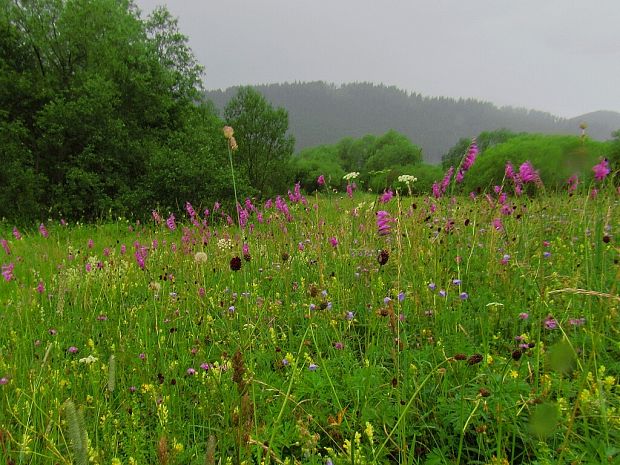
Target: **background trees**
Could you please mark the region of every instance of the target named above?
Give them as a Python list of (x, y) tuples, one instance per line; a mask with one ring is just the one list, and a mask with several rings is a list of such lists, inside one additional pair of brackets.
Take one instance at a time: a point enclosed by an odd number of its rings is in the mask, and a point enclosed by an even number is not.
[(292, 168), (295, 178), (306, 190), (314, 190), (316, 186), (316, 179), (320, 174), (324, 174), (332, 187), (343, 187), (347, 183), (341, 178), (344, 174), (355, 171), (361, 173), (357, 182), (376, 191), (382, 190), (395, 185), (398, 176), (402, 174), (411, 174), (418, 169), (422, 161), (422, 151), (405, 136), (391, 129), (381, 136), (367, 135), (359, 139), (345, 138), (333, 145), (326, 145), (303, 150), (293, 161)]
[(290, 178), (289, 168), (288, 164), (294, 149), (294, 139), (291, 135), (287, 135), (288, 125), (288, 112), (282, 108), (273, 108), (262, 95), (251, 87), (242, 87), (226, 107), (224, 113), (226, 124), (233, 127), (239, 148), (234, 157), (235, 164), (247, 178), (251, 186), (263, 195), (269, 195), (286, 190)]
[(158, 8), (145, 21), (130, 0), (60, 0), (22, 1), (0, 0), (0, 156), (3, 165), (0, 216), (28, 220), (58, 215), (75, 218), (94, 219), (111, 211), (122, 213), (149, 211), (154, 204), (171, 208), (188, 200), (199, 203), (227, 195), (230, 173), (221, 170), (226, 160), (226, 148), (221, 135), (222, 123), (212, 107), (201, 101), (201, 67), (196, 63), (185, 36), (179, 32), (176, 21), (164, 8)]

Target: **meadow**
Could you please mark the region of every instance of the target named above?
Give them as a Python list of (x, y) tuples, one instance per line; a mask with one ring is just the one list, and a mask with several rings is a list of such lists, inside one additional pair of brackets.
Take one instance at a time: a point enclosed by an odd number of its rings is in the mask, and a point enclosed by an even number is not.
[(283, 463), (326, 464), (402, 463), (407, 464), (566, 464), (618, 463), (620, 459), (620, 353), (618, 280), (620, 195), (611, 184), (596, 190), (515, 196), (501, 185), (489, 194), (434, 197), (334, 193), (326, 187), (306, 198), (298, 191), (258, 206), (247, 200), (237, 213), (216, 205), (197, 211), (188, 203), (184, 216), (154, 211), (150, 222), (117, 219), (89, 225), (50, 220), (30, 230), (1, 222), (0, 337), (0, 456), (5, 464), (98, 464), (102, 465)]

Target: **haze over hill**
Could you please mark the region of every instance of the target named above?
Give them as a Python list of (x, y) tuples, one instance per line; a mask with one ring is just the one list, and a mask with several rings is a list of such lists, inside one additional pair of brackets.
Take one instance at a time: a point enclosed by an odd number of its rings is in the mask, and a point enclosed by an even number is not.
[[(568, 119), (558, 117), (549, 113), (522, 108), (499, 107), (491, 103), (472, 99), (456, 99), (440, 97), (426, 97), (416, 93), (409, 93), (398, 88), (368, 83), (354, 83), (338, 86), (320, 81), (315, 82), (274, 84), (253, 86), (274, 105), (284, 107), (289, 113), (289, 130), (296, 138), (296, 150), (318, 145), (334, 143), (347, 136), (358, 137), (368, 134), (381, 134), (392, 128), (404, 134), (422, 148), (425, 161), (439, 164), (442, 155), (461, 138), (471, 138), (483, 131), (504, 128), (517, 132), (533, 132), (553, 134), (580, 134), (580, 123), (586, 123), (588, 136), (598, 140), (608, 140), (614, 130), (620, 129), (620, 112), (598, 111)], [(221, 110), (236, 93), (239, 87), (232, 87), (225, 90), (207, 91), (206, 96)]]

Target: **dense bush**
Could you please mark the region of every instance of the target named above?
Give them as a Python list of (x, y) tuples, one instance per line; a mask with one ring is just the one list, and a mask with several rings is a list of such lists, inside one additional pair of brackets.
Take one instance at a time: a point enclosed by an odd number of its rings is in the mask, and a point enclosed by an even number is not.
[(466, 192), (480, 188), (484, 189), (501, 184), (504, 178), (506, 162), (510, 162), (516, 167), (529, 160), (539, 173), (542, 181), (547, 189), (554, 189), (564, 186), (568, 178), (574, 174), (578, 174), (582, 181), (587, 182), (593, 178), (592, 166), (608, 153), (608, 144), (587, 139), (583, 140), (575, 136), (557, 136), (530, 134), (512, 138), (504, 143), (493, 146), (481, 153), (470, 171), (466, 174), (463, 186)]

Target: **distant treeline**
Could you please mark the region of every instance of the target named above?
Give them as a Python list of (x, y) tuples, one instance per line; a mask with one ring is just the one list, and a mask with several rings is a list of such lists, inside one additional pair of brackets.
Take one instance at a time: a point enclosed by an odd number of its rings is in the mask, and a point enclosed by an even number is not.
[[(620, 113), (602, 111), (588, 114), (569, 119), (560, 118), (548, 113), (520, 108), (505, 107), (499, 108), (492, 103), (471, 99), (456, 99), (440, 97), (426, 97), (416, 93), (409, 93), (395, 87), (365, 83), (352, 83), (339, 86), (322, 82), (298, 82), (253, 86), (274, 105), (281, 106), (289, 110), (290, 130), (296, 139), (296, 150), (319, 145), (334, 144), (344, 137), (360, 138), (368, 134), (380, 135), (392, 129), (406, 136), (423, 150), (423, 160), (429, 163), (439, 163), (442, 156), (463, 137), (469, 138), (484, 131), (491, 131), (504, 128), (514, 132), (528, 132), (554, 134), (579, 135), (581, 122), (588, 124), (588, 135), (595, 140), (608, 140), (611, 136), (611, 132), (620, 128)], [(233, 87), (223, 91), (209, 91), (205, 95), (222, 109), (238, 89)]]

